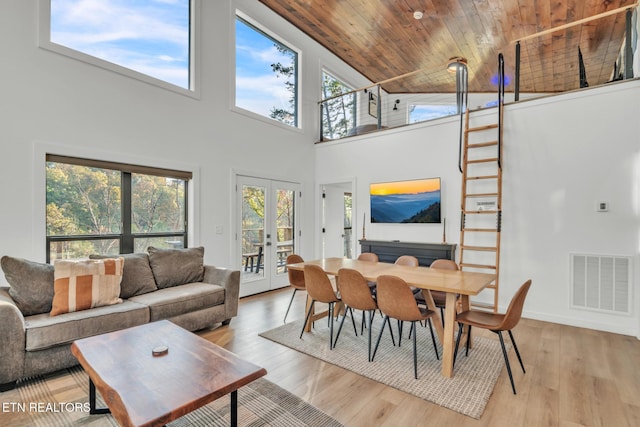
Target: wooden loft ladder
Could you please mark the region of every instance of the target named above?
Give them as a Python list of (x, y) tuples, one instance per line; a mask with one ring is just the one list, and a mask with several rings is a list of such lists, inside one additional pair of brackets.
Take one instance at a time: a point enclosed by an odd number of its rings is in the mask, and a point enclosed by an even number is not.
[(471, 305), (479, 308), (497, 312), (499, 297), (499, 277), (500, 245), (502, 210), (502, 133), (504, 94), (504, 69), (502, 55), (499, 56), (499, 76), (502, 76), (499, 86), (497, 115), (472, 113), (467, 108), (465, 115), (461, 168), (462, 176), (461, 210), (459, 265), (463, 271), (475, 271), (496, 274), (496, 279), (482, 294), (493, 292), (492, 302), (486, 302), (487, 298), (483, 298), (483, 302), (471, 300)]

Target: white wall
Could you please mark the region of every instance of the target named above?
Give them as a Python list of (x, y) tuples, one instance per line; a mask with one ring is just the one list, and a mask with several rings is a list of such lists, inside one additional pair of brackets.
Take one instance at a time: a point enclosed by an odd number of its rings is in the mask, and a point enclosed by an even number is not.
[[(301, 211), (301, 254), (309, 258), (315, 251), (315, 224), (313, 143), (318, 139), (317, 117), (321, 66), (327, 64), (340, 75), (363, 81), (343, 63), (256, 1), (200, 1), (199, 28), (197, 32), (201, 99), (184, 96), (38, 47), (38, 1), (9, 0), (0, 2), (0, 51), (3, 57), (0, 73), (0, 201), (0, 253), (40, 261), (45, 259), (44, 154), (50, 152), (195, 171), (191, 245), (205, 245), (205, 261), (222, 266), (233, 266), (235, 238), (232, 231), (233, 171), (239, 171), (265, 177), (301, 182), (304, 194)], [(302, 130), (291, 129), (246, 116), (232, 109), (234, 61), (234, 15), (236, 7), (303, 51), (300, 65), (303, 76), (301, 82)], [(216, 226), (222, 226), (223, 234), (216, 234)]]
[[(640, 129), (637, 113), (640, 109), (640, 80), (508, 105), (505, 112), (503, 196), (503, 228), (501, 245), (501, 281), (500, 304), (504, 310), (516, 288), (529, 278), (534, 280), (525, 308), (527, 317), (639, 336), (640, 290), (638, 284), (638, 255), (640, 250)], [(387, 131), (316, 146), (316, 180), (329, 183), (333, 178), (351, 174), (358, 177), (356, 194), (358, 210), (353, 216), (359, 218), (369, 210), (369, 183), (441, 176), (443, 213), (447, 226), (447, 242), (459, 242), (460, 199), (461, 185), (457, 168), (459, 120), (447, 118), (407, 129)], [(634, 257), (633, 307), (631, 316), (606, 314), (569, 308), (569, 254), (573, 252), (591, 254), (630, 256)], [(366, 234), (368, 239), (438, 242), (442, 241), (442, 226), (433, 224), (370, 224), (367, 219)], [(596, 213), (596, 201), (608, 201), (611, 209), (606, 213)], [(361, 238), (361, 230), (357, 229), (357, 238)]]
[[(443, 214), (447, 219), (447, 241), (458, 241), (460, 178), (457, 168), (458, 121), (449, 119), (313, 146), (318, 137), (317, 106), (322, 66), (355, 88), (371, 83), (254, 0), (201, 1), (199, 39), (201, 98), (193, 99), (37, 47), (37, 1), (11, 0), (0, 2), (0, 51), (4, 55), (0, 75), (0, 253), (42, 261), (45, 253), (43, 153), (47, 151), (195, 171), (192, 245), (204, 245), (206, 262), (223, 266), (233, 265), (232, 175), (234, 171), (300, 182), (303, 188), (301, 254), (305, 257), (318, 256), (318, 201), (313, 202), (317, 183), (342, 182), (349, 176), (357, 183), (354, 204), (354, 231), (361, 238), (359, 219), (369, 206), (368, 187), (369, 182), (442, 176)], [(526, 308), (527, 316), (640, 336), (638, 262), (635, 266), (633, 316), (614, 316), (568, 309), (568, 255), (569, 251), (639, 256), (640, 168), (638, 154), (640, 86), (635, 82), (509, 106), (506, 113), (504, 218), (501, 302), (504, 306), (519, 284), (530, 277), (535, 280)], [(302, 131), (287, 129), (233, 111), (230, 104), (233, 67), (233, 14), (236, 7), (302, 50), (301, 76)], [(441, 242), (442, 231), (439, 225), (409, 225), (367, 224), (367, 238)], [(608, 214), (595, 214), (594, 203), (602, 198), (610, 202), (612, 208)], [(222, 226), (223, 234), (216, 234), (216, 226)]]

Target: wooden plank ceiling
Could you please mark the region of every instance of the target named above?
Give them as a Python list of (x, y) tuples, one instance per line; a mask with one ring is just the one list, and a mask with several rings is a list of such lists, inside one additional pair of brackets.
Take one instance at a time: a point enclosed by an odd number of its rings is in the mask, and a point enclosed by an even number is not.
[[(443, 70), (450, 57), (461, 56), (468, 60), (470, 92), (494, 92), (498, 53), (504, 53), (508, 90), (512, 90), (515, 65), (515, 46), (512, 42), (528, 35), (632, 4), (636, 0), (259, 0), (375, 83), (420, 69), (427, 70), (414, 76), (383, 85), (384, 89), (391, 93), (448, 92), (455, 91), (455, 82)], [(583, 54), (587, 80), (591, 86), (605, 83), (611, 79), (614, 66), (624, 40), (625, 12), (526, 41), (521, 43), (521, 92), (550, 93), (579, 88), (578, 46)], [(422, 20), (413, 18), (416, 11), (423, 12)]]

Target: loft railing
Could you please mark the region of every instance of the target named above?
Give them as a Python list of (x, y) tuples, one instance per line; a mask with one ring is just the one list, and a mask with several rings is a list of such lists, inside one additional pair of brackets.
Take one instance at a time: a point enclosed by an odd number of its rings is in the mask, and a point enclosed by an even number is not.
[(503, 119), (504, 104), (505, 84), (505, 78), (504, 57), (501, 52), (498, 57), (498, 130), (498, 148), (497, 146), (498, 156), (497, 165), (501, 170), (502, 139)]
[[(515, 50), (513, 59), (514, 100), (518, 101), (523, 97), (529, 98), (564, 92), (581, 88), (598, 86), (619, 80), (633, 78), (633, 45), (637, 44), (637, 32), (633, 32), (633, 15), (638, 13), (638, 1), (632, 5), (622, 7), (539, 32), (514, 40)], [(613, 41), (607, 45), (599, 37), (595, 37), (596, 33), (620, 34), (624, 29), (624, 36), (621, 44), (613, 48)]]
[[(465, 107), (461, 106), (463, 101), (459, 93), (461, 82), (456, 72), (447, 71), (447, 62), (440, 67), (433, 69), (422, 69), (353, 90), (347, 89), (326, 98), (319, 102), (321, 127), (320, 132), (320, 141), (334, 140), (381, 130), (401, 127), (439, 118), (459, 114), (462, 108), (466, 108), (466, 96), (464, 100)], [(421, 78), (437, 82), (438, 87), (431, 91), (417, 93), (413, 91), (420, 84)], [(495, 101), (494, 97), (485, 102)]]

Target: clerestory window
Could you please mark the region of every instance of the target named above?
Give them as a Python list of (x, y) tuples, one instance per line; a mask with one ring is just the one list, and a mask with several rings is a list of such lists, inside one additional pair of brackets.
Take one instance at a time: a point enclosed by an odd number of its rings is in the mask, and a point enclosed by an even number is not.
[(193, 38), (192, 11), (192, 0), (112, 0), (106, 1), (84, 0), (40, 0), (41, 27), (40, 46), (92, 64), (155, 84), (169, 88), (173, 86), (191, 91), (195, 88), (192, 76), (192, 42)]
[(236, 36), (235, 106), (242, 109), (293, 127), (299, 127), (298, 95), (299, 55), (297, 50), (280, 41), (241, 16), (236, 16), (235, 30)]

